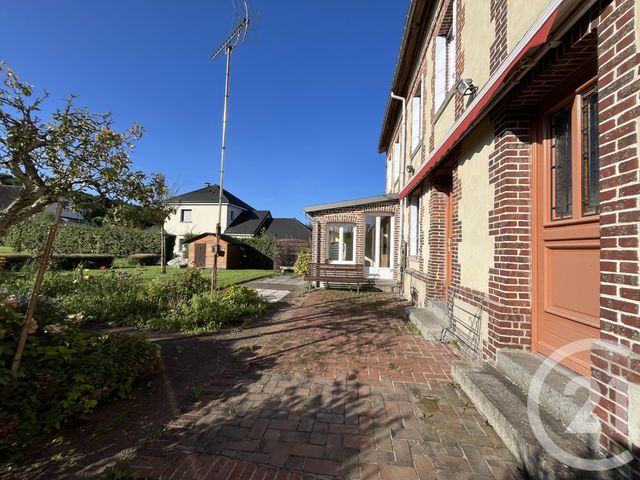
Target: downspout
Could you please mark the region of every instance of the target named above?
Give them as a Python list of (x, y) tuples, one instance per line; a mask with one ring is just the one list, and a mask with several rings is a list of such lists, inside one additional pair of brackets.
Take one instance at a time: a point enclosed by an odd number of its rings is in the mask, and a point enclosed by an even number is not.
[[(390, 95), (391, 99), (401, 101), (402, 103), (402, 114), (401, 133), (402, 139), (401, 154), (400, 183), (400, 191), (402, 191), (405, 185), (404, 186), (406, 159), (406, 138), (407, 134), (406, 121), (407, 101), (405, 97), (397, 95), (392, 91)], [(404, 215), (406, 204), (406, 197), (399, 201), (400, 217), (398, 252), (398, 263), (400, 275), (400, 292), (401, 296), (404, 296), (404, 291), (403, 287), (404, 283), (402, 277), (404, 270), (404, 260), (403, 256), (404, 248)]]

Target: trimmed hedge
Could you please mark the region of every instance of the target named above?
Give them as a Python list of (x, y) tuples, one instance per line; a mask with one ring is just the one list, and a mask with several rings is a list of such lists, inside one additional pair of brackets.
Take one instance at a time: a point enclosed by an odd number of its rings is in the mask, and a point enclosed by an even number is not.
[[(109, 268), (113, 265), (114, 255), (67, 254), (62, 255), (57, 254), (52, 256), (50, 263), (50, 267), (54, 269), (72, 270), (78, 267), (82, 264), (85, 268)], [(2, 265), (2, 269), (17, 269), (22, 267), (27, 263), (31, 261), (35, 262), (39, 262), (39, 257), (26, 254), (2, 254), (0, 257), (6, 259)]]
[[(96, 227), (72, 225), (59, 225), (54, 247), (54, 251), (59, 254), (103, 254), (124, 257), (139, 253), (149, 253), (160, 254), (161, 235), (159, 230), (145, 230), (116, 226), (108, 226)], [(26, 250), (34, 252), (42, 251), (47, 237), (50, 221), (37, 217), (14, 226), (10, 228), (4, 241), (5, 245), (11, 246), (18, 251)]]
[(141, 266), (157, 265), (160, 261), (160, 255), (154, 254), (140, 253), (138, 254), (130, 255), (127, 260), (130, 265), (136, 266), (140, 265)]

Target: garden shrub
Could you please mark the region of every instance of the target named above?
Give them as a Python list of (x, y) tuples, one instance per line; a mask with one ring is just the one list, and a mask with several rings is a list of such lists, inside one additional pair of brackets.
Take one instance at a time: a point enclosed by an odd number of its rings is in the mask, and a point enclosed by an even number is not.
[(269, 304), (259, 298), (256, 291), (239, 285), (235, 285), (228, 288), (219, 296), (206, 292), (194, 295), (187, 301), (182, 302), (166, 316), (153, 319), (147, 322), (147, 327), (159, 330), (181, 331), (185, 333), (191, 333), (198, 334), (219, 332), (224, 326), (230, 323), (257, 317), (268, 310)]
[(156, 265), (160, 263), (160, 255), (156, 254), (141, 253), (137, 254), (130, 255), (127, 259), (128, 263), (133, 266), (143, 266)]
[(65, 270), (72, 270), (80, 266), (91, 269), (100, 268), (112, 268), (115, 257), (113, 255), (95, 254), (56, 254), (51, 257), (50, 268)]
[(65, 321), (56, 325), (40, 327), (28, 337), (19, 371), (15, 373), (10, 371), (10, 367), (22, 324), (22, 315), (8, 304), (0, 304), (0, 402), (0, 449), (18, 448), (27, 445), (36, 436), (54, 431), (70, 420), (80, 418), (91, 412), (102, 401), (113, 398), (125, 398), (130, 396), (135, 381), (152, 373), (159, 358), (159, 347), (139, 336), (107, 335), (80, 332), (74, 322)]
[(310, 250), (306, 249), (300, 251), (294, 265), (294, 274), (298, 276), (303, 276), (308, 275), (311, 261), (311, 254)]
[(275, 249), (275, 237), (268, 234), (263, 230), (258, 236), (250, 238), (243, 239), (243, 244), (241, 247), (243, 258), (243, 268), (272, 269)]

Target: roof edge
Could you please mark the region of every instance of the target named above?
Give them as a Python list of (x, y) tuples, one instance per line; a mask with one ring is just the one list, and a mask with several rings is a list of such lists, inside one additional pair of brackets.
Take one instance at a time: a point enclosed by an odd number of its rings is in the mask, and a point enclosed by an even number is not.
[(341, 201), (321, 204), (310, 206), (304, 208), (304, 213), (312, 213), (324, 210), (330, 210), (332, 209), (350, 207), (364, 205), (374, 203), (397, 201), (399, 198), (399, 193), (392, 193), (390, 194), (386, 194), (366, 197), (350, 200)]

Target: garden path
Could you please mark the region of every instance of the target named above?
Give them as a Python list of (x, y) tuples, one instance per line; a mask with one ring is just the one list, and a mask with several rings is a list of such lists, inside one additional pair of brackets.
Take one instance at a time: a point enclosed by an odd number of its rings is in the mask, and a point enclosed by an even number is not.
[(243, 331), (235, 340), (236, 358), (210, 377), (195, 401), (172, 420), (163, 433), (139, 448), (129, 466), (145, 478), (244, 479), (358, 478), (365, 479), (519, 479), (518, 466), (501, 441), (450, 378), (450, 367), (457, 354), (445, 345), (422, 339), (404, 318), (405, 303), (385, 294), (318, 290), (296, 300), (274, 318)]

